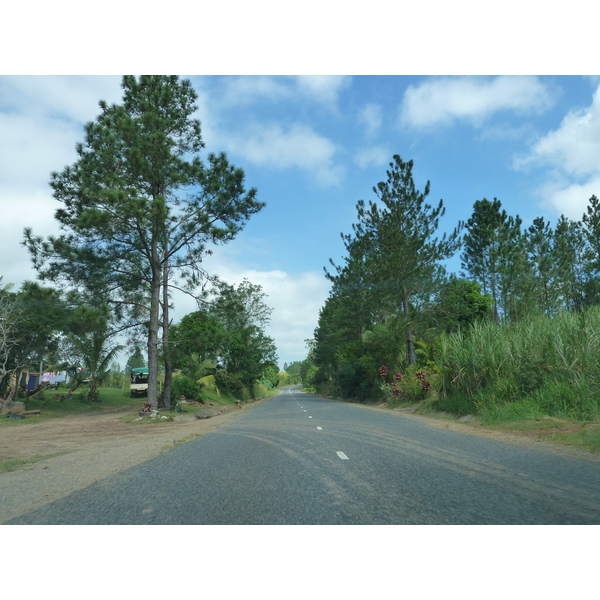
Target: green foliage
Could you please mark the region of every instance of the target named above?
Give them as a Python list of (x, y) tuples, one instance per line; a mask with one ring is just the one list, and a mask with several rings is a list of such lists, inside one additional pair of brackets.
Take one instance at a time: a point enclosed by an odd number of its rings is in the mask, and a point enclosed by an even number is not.
[(9, 285), (0, 289), (0, 395), (8, 394), (10, 388), (15, 393), (17, 389), (16, 383), (22, 370), (34, 365), (39, 368), (40, 361), (50, 359), (54, 361), (57, 357), (60, 335), (68, 318), (69, 312), (60, 292), (52, 288), (45, 288), (34, 282), (25, 282), (19, 292), (12, 292)]
[(107, 305), (96, 308), (83, 305), (78, 307), (72, 312), (68, 325), (68, 332), (63, 349), (68, 357), (68, 371), (72, 378), (72, 389), (79, 387), (84, 379), (89, 379), (90, 385), (88, 394), (91, 401), (99, 401), (98, 387), (104, 384), (109, 375), (110, 365), (124, 347), (114, 343), (114, 334), (109, 328), (109, 315)]
[(394, 369), (417, 362), (416, 339), (427, 338), (432, 318), (428, 311), (431, 298), (444, 276), (443, 262), (458, 250), (461, 224), (449, 235), (435, 237), (445, 210), (441, 199), (434, 207), (426, 202), (430, 187), (427, 181), (423, 191), (418, 190), (413, 179), (413, 161), (404, 162), (398, 155), (394, 155), (386, 180), (372, 188), (377, 200), (366, 203), (360, 199), (357, 204), (358, 223), (354, 224), (352, 234), (342, 235), (347, 253), (343, 267), (333, 265), (335, 273), (325, 272), (333, 285), (331, 293), (319, 316), (312, 361), (316, 368), (311, 374), (311, 381), (319, 388), (333, 388), (339, 394), (354, 398), (376, 400), (382, 397), (376, 369), (382, 364)]
[(552, 435), (553, 439), (570, 445), (584, 448), (593, 452), (600, 452), (600, 427), (595, 426), (583, 429), (575, 433), (559, 433)]
[(142, 352), (141, 348), (136, 344), (130, 354), (126, 364), (125, 369), (126, 374), (130, 373), (132, 369), (145, 367), (147, 364), (147, 360)]
[(381, 386), (386, 400), (389, 405), (393, 405), (403, 403), (415, 403), (420, 402), (431, 395), (438, 377), (435, 372), (423, 370), (415, 365), (411, 365), (403, 372), (396, 372), (392, 374), (384, 364), (378, 371), (381, 382)]
[(200, 400), (202, 397), (202, 386), (189, 376), (183, 375), (178, 375), (173, 377), (171, 392), (171, 398), (174, 402), (182, 396), (189, 400)]
[(177, 366), (197, 378), (203, 374), (194, 370), (193, 362), (199, 363), (216, 375), (220, 373), (219, 388), (252, 397), (254, 387), (258, 382), (270, 389), (276, 387), (278, 382), (278, 372), (276, 351), (274, 341), (264, 333), (264, 329), (268, 324), (272, 310), (264, 303), (265, 296), (261, 287), (245, 280), (239, 286), (231, 286), (222, 282), (211, 292), (214, 298), (205, 311), (198, 311), (185, 316), (179, 325), (173, 327), (172, 339), (177, 349), (174, 353)]
[(455, 331), (461, 328), (466, 328), (477, 321), (490, 319), (492, 315), (492, 309), (493, 299), (488, 295), (482, 294), (480, 283), (452, 276), (439, 288), (433, 311), (433, 319), (440, 330), (447, 332)]
[(195, 117), (197, 96), (190, 82), (174, 76), (124, 76), (122, 83), (124, 93), (122, 104), (100, 103), (101, 115), (85, 126), (85, 141), (77, 145), (78, 161), (50, 177), (54, 197), (62, 206), (54, 213), (62, 234), (44, 240), (26, 228), (25, 241), (40, 277), (81, 288), (92, 298), (101, 298), (112, 306), (116, 315), (127, 325), (145, 325), (148, 337), (149, 399), (154, 406), (157, 402), (158, 368), (158, 334), (162, 327), (162, 357), (165, 363), (165, 388), (170, 387), (171, 367), (168, 334), (170, 304), (168, 294), (171, 285), (193, 293), (210, 277), (201, 266), (209, 244), (229, 242), (241, 231), (250, 217), (261, 210), (265, 204), (256, 201), (256, 189), (245, 191), (243, 171), (229, 163), (225, 154), (209, 154), (205, 163), (200, 160), (199, 153), (203, 147), (200, 123)]
[(600, 307), (594, 307), (579, 313), (563, 313), (553, 317), (541, 316), (508, 325), (474, 324), (467, 333), (460, 331), (446, 336), (437, 360), (441, 378), (441, 388), (445, 397), (464, 397), (472, 403), (474, 411), (493, 411), (509, 403), (533, 402), (538, 410), (552, 416), (582, 419), (595, 418), (600, 412)]

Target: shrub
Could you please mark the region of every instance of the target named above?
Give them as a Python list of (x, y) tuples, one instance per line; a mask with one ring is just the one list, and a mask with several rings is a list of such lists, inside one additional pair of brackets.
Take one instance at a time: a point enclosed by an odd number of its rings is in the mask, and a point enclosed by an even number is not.
[(393, 404), (404, 402), (414, 403), (425, 399), (433, 388), (431, 381), (438, 377), (432, 370), (428, 372), (423, 369), (416, 366), (409, 366), (405, 373), (398, 372), (391, 376), (386, 366), (379, 367), (379, 374), (381, 381), (381, 388), (388, 403)]
[(182, 396), (189, 400), (197, 400), (201, 398), (201, 387), (191, 377), (184, 375), (173, 376), (171, 394), (171, 400), (175, 401)]
[(381, 390), (374, 372), (371, 357), (361, 357), (361, 359), (353, 362), (340, 365), (337, 379), (338, 387), (334, 392), (344, 398), (349, 398), (361, 401), (372, 401), (380, 399), (382, 395)]

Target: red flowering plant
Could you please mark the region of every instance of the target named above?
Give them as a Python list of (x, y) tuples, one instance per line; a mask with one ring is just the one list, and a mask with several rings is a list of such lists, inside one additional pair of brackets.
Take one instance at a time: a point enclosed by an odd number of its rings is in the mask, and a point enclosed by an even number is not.
[(432, 388), (431, 382), (427, 379), (428, 375), (424, 370), (418, 370), (414, 367), (409, 367), (406, 373), (398, 372), (393, 375), (391, 383), (387, 379), (388, 371), (387, 367), (383, 366), (379, 368), (379, 373), (381, 380), (381, 388), (389, 404), (394, 404), (404, 402), (408, 403), (417, 402), (425, 398), (428, 393)]

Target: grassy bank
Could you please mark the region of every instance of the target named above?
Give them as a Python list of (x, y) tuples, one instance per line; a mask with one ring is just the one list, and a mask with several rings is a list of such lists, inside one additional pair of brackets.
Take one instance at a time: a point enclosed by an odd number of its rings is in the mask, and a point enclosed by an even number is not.
[(533, 318), (525, 322), (507, 325), (477, 324), (467, 331), (450, 335), (443, 340), (436, 360), (440, 376), (438, 409), (462, 414), (473, 413), (480, 415), (484, 422), (490, 424), (504, 421), (533, 420), (548, 416), (575, 421), (594, 421), (600, 416), (600, 308), (596, 307), (579, 313), (566, 313), (552, 317)]

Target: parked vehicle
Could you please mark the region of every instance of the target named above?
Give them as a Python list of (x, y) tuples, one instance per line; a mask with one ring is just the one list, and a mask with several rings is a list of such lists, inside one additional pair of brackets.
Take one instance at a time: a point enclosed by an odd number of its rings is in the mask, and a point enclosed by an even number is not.
[(148, 387), (148, 367), (144, 367), (140, 368), (135, 368), (131, 370), (130, 397), (143, 396), (147, 395)]

